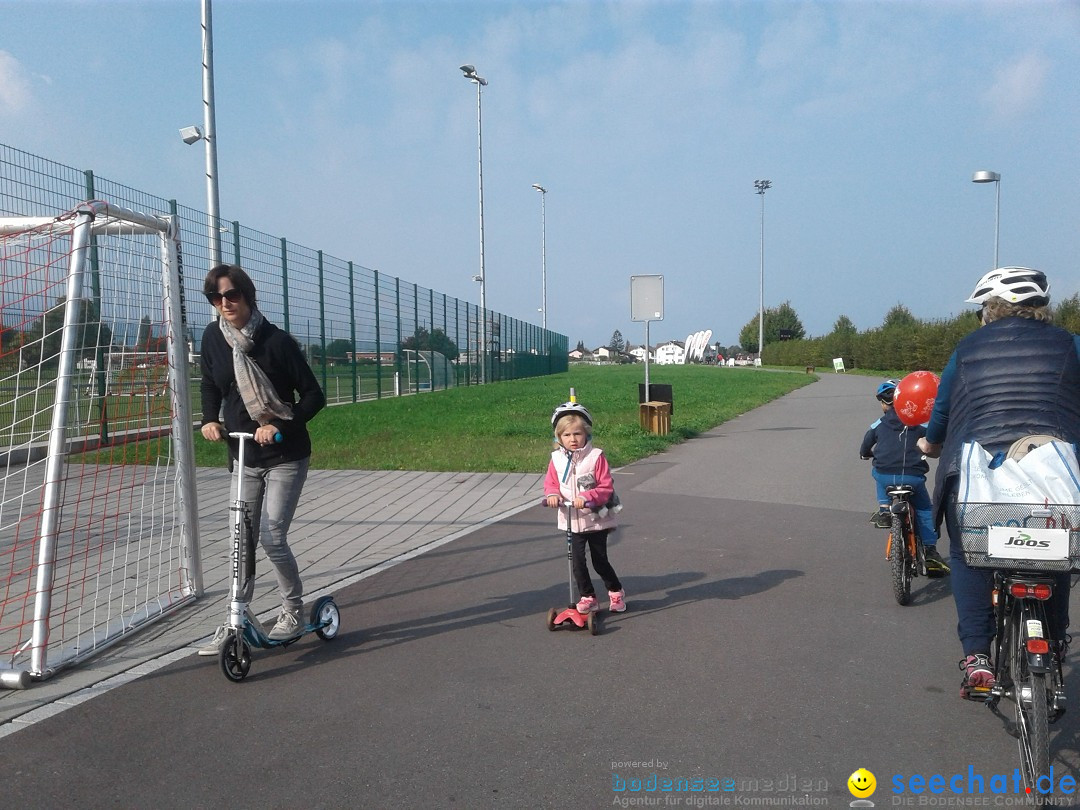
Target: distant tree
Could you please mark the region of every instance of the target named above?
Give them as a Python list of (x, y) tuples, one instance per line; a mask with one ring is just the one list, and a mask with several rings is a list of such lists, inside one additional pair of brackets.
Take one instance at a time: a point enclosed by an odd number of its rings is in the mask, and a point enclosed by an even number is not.
[(151, 319), (148, 315), (144, 315), (141, 319), (136, 341), (136, 347), (140, 348), (145, 347), (151, 339), (152, 331)]
[(626, 344), (620, 330), (616, 329), (613, 334), (609, 342), (608, 347), (612, 352), (619, 353), (624, 351)]
[[(802, 340), (806, 335), (805, 330), (796, 312), (788, 301), (775, 308), (765, 309), (763, 327), (764, 339), (766, 346), (779, 341), (781, 329), (790, 333), (790, 340)], [(759, 317), (756, 313), (740, 331), (739, 338), (742, 351), (753, 354), (758, 353)]]
[(400, 348), (416, 351), (433, 351), (441, 353), (450, 361), (455, 361), (459, 356), (459, 350), (455, 343), (449, 338), (443, 330), (437, 328), (429, 333), (426, 327), (418, 327), (412, 336), (403, 340)]
[(1080, 294), (1074, 294), (1074, 295), (1061, 301), (1053, 308), (1054, 316), (1054, 323), (1075, 334), (1080, 334)]
[(897, 304), (887, 313), (883, 322), (883, 329), (902, 328), (907, 328), (917, 326), (918, 321), (907, 308), (902, 304)]
[[(53, 307), (34, 320), (25, 331), (22, 338), (21, 356), (23, 366), (57, 363), (62, 341), (66, 297), (61, 296)], [(81, 298), (77, 305), (76, 349), (78, 358), (93, 356), (98, 347), (108, 348), (112, 341), (112, 333), (108, 326), (101, 322), (97, 309), (91, 301)]]
[(583, 340), (579, 340), (575, 350), (583, 353), (587, 351)]
[(837, 335), (852, 335), (857, 334), (857, 329), (853, 322), (845, 315), (840, 315), (835, 323), (833, 327), (832, 334)]

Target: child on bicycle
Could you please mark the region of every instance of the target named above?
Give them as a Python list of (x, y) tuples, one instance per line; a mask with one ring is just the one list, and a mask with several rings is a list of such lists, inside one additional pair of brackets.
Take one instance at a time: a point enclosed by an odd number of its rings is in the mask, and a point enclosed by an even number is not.
[(626, 611), (624, 590), (607, 556), (607, 537), (616, 526), (615, 513), (619, 509), (609, 465), (602, 451), (591, 444), (592, 419), (587, 409), (572, 400), (558, 406), (554, 411), (551, 420), (556, 442), (545, 479), (545, 506), (559, 509), (558, 527), (565, 531), (567, 527), (567, 516), (562, 502), (572, 502), (572, 567), (580, 598), (576, 607), (579, 612), (585, 614), (597, 611), (599, 606), (585, 560), (585, 549), (588, 545), (593, 568), (608, 590), (609, 609), (614, 612)]
[(892, 403), (898, 381), (890, 379), (880, 384), (875, 395), (884, 415), (874, 422), (864, 436), (860, 449), (860, 458), (873, 458), (872, 474), (875, 480), (879, 508), (870, 521), (879, 528), (888, 528), (892, 525), (889, 510), (890, 500), (885, 486), (905, 484), (913, 486), (916, 531), (923, 542), (927, 573), (940, 576), (950, 572), (949, 565), (940, 555), (936, 548), (939, 537), (934, 525), (931, 500), (925, 482), (929, 466), (917, 443), (926, 433), (925, 426), (910, 427), (901, 422)]

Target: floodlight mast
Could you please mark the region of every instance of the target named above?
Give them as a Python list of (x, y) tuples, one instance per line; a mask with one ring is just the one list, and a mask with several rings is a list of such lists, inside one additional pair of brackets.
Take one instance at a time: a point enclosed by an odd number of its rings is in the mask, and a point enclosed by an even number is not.
[(459, 66), (465, 78), (475, 84), (477, 89), (478, 170), (479, 184), (479, 220), (480, 242), (480, 270), (478, 279), (480, 286), (481, 332), (481, 383), (487, 382), (488, 342), (488, 317), (486, 305), (486, 280), (484, 246), (484, 209), (483, 186), (482, 131), (482, 110), (481, 93), (482, 87), (488, 84), (487, 80), (477, 74), (475, 66), (470, 64)]
[(546, 332), (547, 328), (547, 298), (546, 293), (547, 289), (546, 276), (546, 197), (547, 189), (538, 183), (533, 183), (532, 188), (536, 190), (541, 194), (542, 206), (542, 306), (541, 310), (542, 316), (542, 327)]
[(763, 319), (764, 259), (764, 214), (765, 210), (764, 201), (765, 192), (771, 187), (771, 180), (758, 180), (753, 183), (761, 198), (760, 235), (760, 264), (759, 287), (759, 337), (758, 350), (759, 368), (763, 363), (762, 359), (763, 343)]

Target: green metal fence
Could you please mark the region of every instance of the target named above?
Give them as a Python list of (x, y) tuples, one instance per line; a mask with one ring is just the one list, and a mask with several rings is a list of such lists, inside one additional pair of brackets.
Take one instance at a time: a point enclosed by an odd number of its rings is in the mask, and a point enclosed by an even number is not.
[[(259, 307), (269, 319), (291, 333), (304, 350), (331, 403), (354, 402), (364, 399), (443, 389), (447, 387), (552, 374), (568, 370), (568, 337), (488, 309), (487, 347), (482, 347), (482, 313), (478, 306), (234, 222), (222, 221), (222, 260), (241, 265), (252, 277), (259, 292)], [(87, 199), (101, 199), (142, 213), (175, 215), (179, 221), (185, 268), (184, 289), (191, 351), (197, 353), (212, 312), (201, 293), (202, 280), (209, 265), (208, 218), (205, 213), (79, 170), (0, 144), (0, 216), (56, 216)], [(137, 336), (138, 324), (112, 324), (112, 330), (122, 343), (125, 335)]]

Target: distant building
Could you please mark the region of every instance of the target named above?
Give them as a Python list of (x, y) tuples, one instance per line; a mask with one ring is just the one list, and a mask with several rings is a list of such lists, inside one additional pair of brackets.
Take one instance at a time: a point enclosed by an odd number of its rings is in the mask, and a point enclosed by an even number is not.
[(655, 361), (655, 354), (644, 346), (627, 346), (627, 353), (634, 358), (635, 362), (645, 362), (646, 354), (648, 355), (648, 360), (651, 362)]
[(657, 346), (655, 350), (655, 361), (657, 365), (676, 364), (682, 364), (685, 351), (684, 344), (680, 341), (672, 340)]

